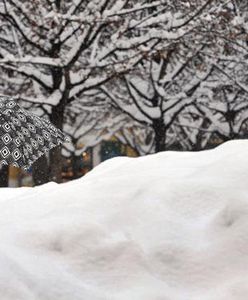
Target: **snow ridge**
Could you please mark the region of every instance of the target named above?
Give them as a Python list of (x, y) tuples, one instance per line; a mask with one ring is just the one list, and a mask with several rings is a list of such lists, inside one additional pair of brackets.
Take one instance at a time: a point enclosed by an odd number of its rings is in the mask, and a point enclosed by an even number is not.
[(237, 300), (246, 299), (248, 290), (247, 274), (248, 260), (247, 254), (248, 242), (248, 181), (248, 141), (231, 141), (213, 150), (198, 152), (165, 152), (138, 158), (117, 158), (104, 162), (82, 178), (62, 185), (51, 183), (34, 188), (0, 189), (0, 233), (1, 237), (0, 254), (0, 291), (1, 299), (8, 300), (87, 300), (130, 300)]

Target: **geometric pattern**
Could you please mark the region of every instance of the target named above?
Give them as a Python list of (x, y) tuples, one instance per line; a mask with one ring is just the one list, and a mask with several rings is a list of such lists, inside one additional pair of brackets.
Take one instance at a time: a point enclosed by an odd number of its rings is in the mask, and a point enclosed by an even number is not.
[(41, 156), (48, 152), (52, 148), (57, 146), (64, 142), (70, 142), (70, 138), (64, 134), (61, 130), (57, 128), (49, 121), (43, 118), (37, 116), (20, 107), (12, 97), (1, 97), (0, 98), (0, 168), (4, 165), (10, 164), (27, 170), (32, 164), (35, 161)]

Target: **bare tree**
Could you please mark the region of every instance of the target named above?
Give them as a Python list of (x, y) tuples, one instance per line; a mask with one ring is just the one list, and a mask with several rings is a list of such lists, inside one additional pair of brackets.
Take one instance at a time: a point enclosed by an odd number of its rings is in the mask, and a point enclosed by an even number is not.
[(248, 109), (247, 94), (242, 91), (235, 86), (228, 84), (230, 85), (219, 85), (214, 91), (213, 96), (214, 100), (209, 99), (208, 102), (203, 102), (199, 107), (199, 109), (206, 118), (211, 122), (211, 126), (213, 130), (219, 137), (222, 141), (226, 141), (232, 139), (244, 138), (245, 133), (244, 131), (247, 125), (248, 121)]
[(186, 54), (186, 49), (179, 48), (180, 46), (176, 45), (168, 51), (158, 52), (157, 55), (143, 61), (135, 71), (124, 76), (118, 82), (112, 90), (107, 84), (100, 89), (111, 99), (114, 105), (137, 122), (151, 128), (153, 132), (153, 151), (158, 152), (166, 149), (167, 142), (166, 137), (177, 118), (187, 107), (194, 106), (198, 95), (198, 88), (200, 88), (202, 82), (208, 78), (213, 70), (211, 64), (204, 69), (200, 69), (196, 62), (199, 57), (196, 49), (193, 53)]
[[(151, 3), (119, 0), (115, 1), (104, 0), (86, 1), (79, 0), (73, 1), (49, 1), (41, 0), (35, 1), (5, 0), (0, 5), (1, 30), (0, 57), (0, 68), (7, 72), (12, 72), (11, 76), (21, 78), (23, 83), (18, 91), (22, 99), (39, 104), (46, 110), (52, 122), (62, 130), (64, 122), (64, 115), (66, 106), (75, 100), (82, 97), (85, 92), (95, 88), (108, 81), (119, 73), (126, 72), (139, 62), (142, 56), (139, 46), (145, 43), (149, 50), (153, 48), (158, 38), (159, 30), (153, 38), (149, 31), (159, 21), (154, 17), (165, 12), (166, 6), (163, 1), (152, 1)], [(50, 178), (59, 182), (61, 178), (61, 159), (59, 146), (50, 152)], [(150, 8), (158, 7), (156, 12), (150, 12)], [(17, 89), (12, 89), (15, 94)]]
[[(203, 82), (208, 82), (213, 71), (219, 74), (215, 84), (222, 83), (222, 77), (229, 78), (233, 84), (246, 93), (247, 79), (245, 72), (247, 65), (247, 5), (244, 1), (208, 0), (186, 1), (178, 0), (174, 1), (94, 0), (59, 0), (55, 1), (45, 0), (30, 1), (24, 0), (3, 0), (0, 6), (0, 67), (3, 75), (0, 82), (0, 93), (18, 94), (23, 104), (38, 113), (47, 115), (56, 126), (72, 133), (69, 127), (85, 127), (73, 133), (77, 140), (80, 135), (86, 136), (89, 128), (91, 132), (95, 132), (96, 141), (84, 139), (84, 143), (96, 143), (105, 132), (92, 122), (94, 117), (103, 120), (103, 106), (92, 98), (89, 103), (88, 93), (98, 91), (104, 94), (106, 99), (111, 99), (114, 120), (118, 116), (124, 122), (118, 122), (119, 130), (111, 130), (106, 121), (102, 122), (106, 131), (113, 134), (133, 145), (137, 145), (138, 137), (147, 134), (147, 138), (141, 138), (144, 149), (138, 149), (144, 153), (163, 150), (170, 145), (179, 127), (174, 125), (180, 121), (181, 116), (192, 123), (187, 125), (191, 130), (183, 133), (196, 135), (196, 131), (192, 129), (195, 125), (203, 127), (210, 126), (194, 120), (187, 112), (190, 107), (194, 110), (197, 103), (205, 97), (204, 93), (211, 93), (213, 86), (203, 87)], [(50, 180), (61, 181), (61, 149), (57, 148), (50, 154)], [(77, 115), (76, 123), (67, 123), (67, 108), (79, 102), (84, 112)], [(109, 101), (106, 100), (105, 108), (108, 109)], [(204, 103), (202, 111), (209, 108)], [(47, 164), (40, 164), (39, 169)], [(120, 112), (126, 115), (120, 117)]]

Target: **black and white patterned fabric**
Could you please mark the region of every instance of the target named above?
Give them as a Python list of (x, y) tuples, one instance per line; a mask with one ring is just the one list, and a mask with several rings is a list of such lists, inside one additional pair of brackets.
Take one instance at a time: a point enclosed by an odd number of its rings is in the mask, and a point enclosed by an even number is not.
[(70, 140), (62, 131), (55, 127), (52, 123), (45, 119), (37, 116), (20, 107), (12, 97), (0, 97), (0, 166), (12, 164), (12, 165), (26, 170), (41, 156), (56, 146), (61, 144), (64, 142), (69, 142)]

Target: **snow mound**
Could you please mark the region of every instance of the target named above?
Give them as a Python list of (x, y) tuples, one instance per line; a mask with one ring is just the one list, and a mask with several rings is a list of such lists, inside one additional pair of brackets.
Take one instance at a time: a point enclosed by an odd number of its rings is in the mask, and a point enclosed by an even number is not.
[(161, 300), (247, 300), (248, 287), (248, 141), (232, 141), (212, 150), (194, 153), (165, 152), (138, 158), (116, 158), (103, 163), (81, 179), (61, 185), (51, 183), (34, 188), (0, 189), (0, 298), (6, 300)]

